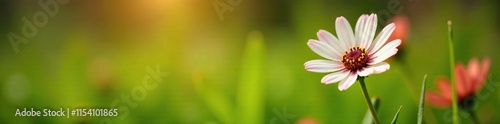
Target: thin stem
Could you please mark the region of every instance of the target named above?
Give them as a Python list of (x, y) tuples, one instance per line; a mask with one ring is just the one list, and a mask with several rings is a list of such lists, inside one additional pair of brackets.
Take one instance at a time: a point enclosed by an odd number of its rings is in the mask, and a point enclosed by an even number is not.
[(364, 80), (364, 77), (359, 77), (358, 80), (359, 78), (360, 85), (362, 89), (366, 102), (369, 108), (374, 120), (375, 124), (380, 124), (380, 122), (376, 111), (370, 99), (370, 97), (366, 88)]
[(477, 116), (473, 110), (470, 110), (468, 111), (471, 117), (475, 124), (481, 124)]
[(452, 22), (450, 21), (448, 21), (448, 40), (450, 59), (450, 74), (452, 94), (452, 110), (453, 118), (452, 116), (453, 122), (453, 124), (457, 124), (459, 123), (458, 114), (457, 95), (456, 90), (455, 71), (455, 65), (454, 50), (453, 41)]

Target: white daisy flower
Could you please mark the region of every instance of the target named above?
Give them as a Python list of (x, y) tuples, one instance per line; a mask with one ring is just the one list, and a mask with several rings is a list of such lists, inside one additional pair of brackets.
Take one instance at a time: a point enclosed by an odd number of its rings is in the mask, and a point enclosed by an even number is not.
[(364, 14), (358, 19), (354, 33), (348, 21), (342, 16), (336, 18), (336, 30), (338, 38), (327, 31), (323, 30), (319, 30), (317, 33), (319, 40), (312, 39), (308, 41), (308, 45), (314, 52), (329, 60), (312, 60), (305, 63), (304, 66), (307, 71), (323, 73), (330, 73), (322, 78), (321, 82), (325, 84), (335, 83), (340, 81), (338, 87), (340, 91), (344, 91), (354, 84), (358, 77), (365, 77), (372, 74), (378, 74), (386, 71), (390, 68), (389, 64), (383, 61), (396, 54), (398, 50), (397, 47), (401, 44), (401, 40), (399, 39), (394, 40), (384, 45), (394, 30), (396, 25), (392, 23), (383, 28), (381, 32), (374, 38), (377, 26), (377, 15), (375, 14), (368, 15)]

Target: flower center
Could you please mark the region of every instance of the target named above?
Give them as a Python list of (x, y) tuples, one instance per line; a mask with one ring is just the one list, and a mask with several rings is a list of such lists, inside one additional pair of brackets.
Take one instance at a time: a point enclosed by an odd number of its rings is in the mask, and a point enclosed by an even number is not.
[(369, 60), (369, 57), (368, 57), (365, 49), (360, 47), (351, 47), (350, 49), (345, 51), (344, 55), (342, 57), (342, 62), (345, 67), (346, 68), (352, 71), (356, 71), (364, 67), (366, 67)]
[(467, 95), (460, 98), (459, 96), (458, 102), (458, 106), (463, 109), (467, 111), (472, 111), (477, 107), (476, 105), (476, 101), (477, 97), (473, 94), (469, 94), (471, 95)]

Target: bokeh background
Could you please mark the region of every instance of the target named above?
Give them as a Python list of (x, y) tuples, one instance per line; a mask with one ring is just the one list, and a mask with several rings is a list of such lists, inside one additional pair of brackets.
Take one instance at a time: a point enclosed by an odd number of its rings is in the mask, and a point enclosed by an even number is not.
[[(366, 79), (370, 95), (381, 97), (379, 115), (383, 123), (389, 123), (399, 106), (403, 106), (398, 123), (415, 123), (417, 119), (417, 104), (423, 75), (428, 74), (428, 90), (436, 89), (435, 80), (439, 77), (450, 77), (447, 39), (447, 20), (453, 21), (456, 62), (466, 63), (472, 58), (490, 58), (492, 62), (486, 86), (479, 92), (485, 96), (478, 101), (476, 109), (482, 123), (500, 123), (500, 85), (499, 70), (500, 24), (500, 3), (495, 1), (453, 0), (354, 0), (350, 1), (312, 0), (155, 0), (136, 1), (132, 0), (85, 1), (79, 0), (58, 0), (55, 16), (47, 16), (46, 24), (36, 26), (37, 32), (29, 38), (21, 34), (25, 24), (24, 18), (33, 23), (33, 16), (38, 12), (46, 12), (39, 4), (50, 0), (0, 0), (0, 123), (200, 123), (205, 124), (228, 123), (300, 123), (304, 124), (325, 123), (361, 123), (367, 109), (358, 82), (346, 91), (338, 91), (337, 84), (325, 85), (319, 82), (325, 74), (306, 72), (303, 65), (305, 61), (322, 58), (309, 49), (306, 43), (309, 39), (317, 39), (316, 33), (320, 28), (334, 33), (335, 17), (345, 16), (353, 27), (361, 14), (377, 13), (379, 18), (378, 32), (395, 17), (401, 17), (404, 21), (398, 26), (404, 42), (397, 56), (390, 59), (391, 69), (384, 73), (371, 76)], [(34, 108), (39, 110), (47, 108), (116, 108), (120, 110), (118, 117), (14, 117), (15, 110), (25, 108)], [(437, 108), (426, 103), (425, 123), (451, 123), (451, 108)], [(27, 42), (17, 44), (17, 53), (8, 37), (9, 32), (25, 38)], [(160, 83), (154, 79), (148, 69), (157, 70), (165, 73)], [(472, 123), (471, 119), (464, 113), (460, 113), (461, 123)], [(144, 79), (149, 76), (150, 84), (157, 84), (154, 88), (145, 89)], [(42, 23), (44, 18), (36, 17)], [(125, 102), (125, 98), (129, 99), (130, 104)]]

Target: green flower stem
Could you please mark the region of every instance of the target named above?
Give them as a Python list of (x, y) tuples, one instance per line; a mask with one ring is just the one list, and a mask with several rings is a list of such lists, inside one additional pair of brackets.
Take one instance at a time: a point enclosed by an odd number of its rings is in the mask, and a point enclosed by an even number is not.
[(362, 89), (366, 102), (370, 110), (374, 120), (375, 124), (380, 124), (380, 122), (376, 111), (370, 99), (370, 97), (366, 88), (365, 82), (364, 81), (364, 77), (359, 77), (358, 79), (360, 83), (360, 85)]
[(474, 122), (476, 124), (481, 124), (477, 116), (473, 110), (469, 110), (468, 113), (469, 111), (470, 116)]
[(453, 37), (452, 30), (452, 22), (450, 21), (448, 21), (448, 39), (450, 63), (450, 71), (451, 75), (450, 75), (452, 91), (452, 110), (453, 118), (452, 116), (453, 122), (453, 124), (457, 124), (459, 123), (458, 112), (457, 96), (456, 89), (455, 72), (455, 67), (454, 48), (452, 38)]

